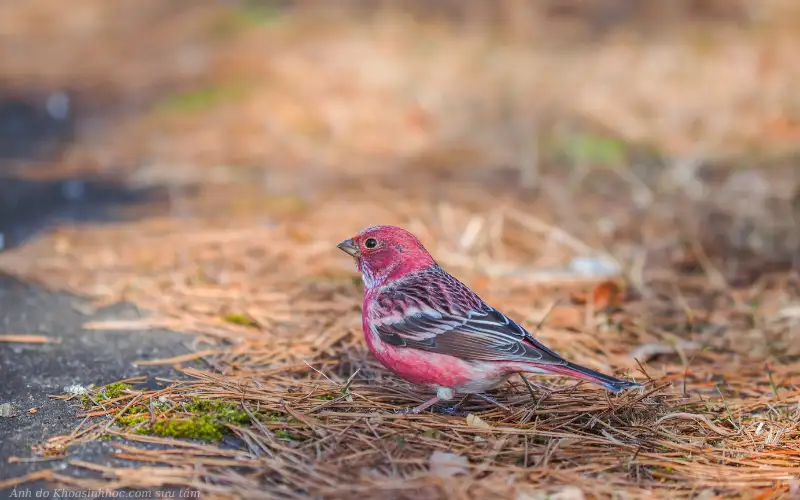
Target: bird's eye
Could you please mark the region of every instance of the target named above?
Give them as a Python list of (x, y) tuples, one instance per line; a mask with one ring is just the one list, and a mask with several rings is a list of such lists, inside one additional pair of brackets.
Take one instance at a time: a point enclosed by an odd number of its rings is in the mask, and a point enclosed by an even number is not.
[(364, 244), (366, 248), (375, 248), (377, 245), (377, 240), (374, 238), (367, 238)]

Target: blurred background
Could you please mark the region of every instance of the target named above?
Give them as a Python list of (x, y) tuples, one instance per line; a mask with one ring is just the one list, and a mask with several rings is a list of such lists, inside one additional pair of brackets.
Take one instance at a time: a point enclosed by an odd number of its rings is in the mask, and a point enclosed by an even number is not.
[[(131, 0), (73, 0), (68, 8), (45, 0), (6, 0), (0, 7), (0, 230), (3, 250), (12, 250), (49, 228), (77, 223), (166, 218), (196, 220), (254, 218), (259, 224), (290, 223), (316, 231), (305, 217), (311, 211), (333, 215), (334, 226), (319, 223), (319, 238), (337, 240), (372, 222), (407, 223), (439, 241), (446, 262), (501, 273), (513, 262), (535, 267), (564, 265), (563, 245), (548, 251), (553, 227), (581, 240), (567, 245), (571, 252), (602, 247), (629, 266), (642, 256), (690, 268), (699, 266), (690, 241), (700, 240), (709, 259), (724, 259), (720, 272), (727, 281), (747, 283), (766, 270), (787, 270), (795, 266), (800, 198), (796, 165), (800, 136), (800, 96), (794, 87), (799, 78), (800, 6), (792, 0), (556, 1), (425, 1)], [(497, 216), (497, 206), (514, 209)]]

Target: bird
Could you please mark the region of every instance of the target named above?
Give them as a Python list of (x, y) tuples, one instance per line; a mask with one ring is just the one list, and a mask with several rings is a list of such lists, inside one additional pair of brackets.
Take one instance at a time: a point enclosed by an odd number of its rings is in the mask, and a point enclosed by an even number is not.
[(339, 243), (337, 247), (354, 258), (364, 284), (362, 315), (362, 327), (369, 350), (385, 368), (402, 379), (435, 392), (434, 397), (406, 411), (417, 414), (438, 403), (453, 400), (457, 394), (477, 395), (494, 402), (486, 393), (504, 383), (508, 378), (517, 373), (546, 374), (567, 376), (596, 384), (614, 393), (641, 387), (641, 384), (609, 376), (567, 360), (537, 340), (521, 325), (485, 302), (466, 285), (446, 271), (438, 264), (416, 236), (403, 228), (387, 225), (368, 226), (354, 236)]

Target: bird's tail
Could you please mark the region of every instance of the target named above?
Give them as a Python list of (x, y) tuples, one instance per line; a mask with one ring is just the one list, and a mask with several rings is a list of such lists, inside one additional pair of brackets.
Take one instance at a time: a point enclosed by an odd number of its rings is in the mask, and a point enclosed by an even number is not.
[(588, 368), (568, 362), (564, 365), (556, 365), (546, 366), (548, 371), (562, 375), (570, 376), (590, 382), (599, 385), (612, 392), (619, 393), (627, 389), (641, 388), (642, 385), (606, 375)]

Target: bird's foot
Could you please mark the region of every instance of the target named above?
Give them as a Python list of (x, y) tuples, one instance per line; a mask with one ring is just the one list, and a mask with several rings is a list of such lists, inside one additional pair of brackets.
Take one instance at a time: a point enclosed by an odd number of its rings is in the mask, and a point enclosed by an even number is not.
[(461, 410), (461, 404), (456, 404), (456, 405), (444, 407), (438, 409), (438, 413), (449, 416), (461, 416), (465, 414)]
[[(437, 413), (450, 416), (458, 416), (460, 412), (457, 404), (452, 406), (444, 407), (439, 408), (435, 407), (432, 410)], [(415, 415), (420, 414), (425, 410), (421, 410), (415, 407), (416, 408), (408, 408), (396, 410), (392, 413), (396, 414), (400, 414)]]
[(413, 408), (408, 408), (396, 410), (392, 413), (397, 414), (419, 414), (423, 410), (419, 410), (417, 406)]
[(459, 403), (455, 405), (442, 408), (439, 411), (439, 413), (451, 416), (458, 416), (464, 414), (461, 410), (463, 406), (470, 398), (472, 394), (467, 394)]

